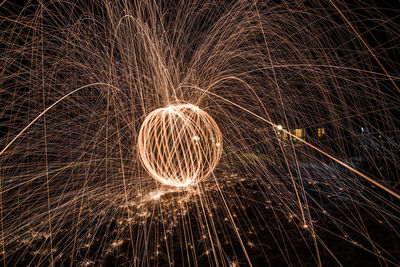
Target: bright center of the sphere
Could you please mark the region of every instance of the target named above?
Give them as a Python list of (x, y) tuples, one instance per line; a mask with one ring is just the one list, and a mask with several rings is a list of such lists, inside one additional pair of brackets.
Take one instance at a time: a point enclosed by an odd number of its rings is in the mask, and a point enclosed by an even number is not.
[(148, 173), (154, 178), (163, 184), (180, 187), (186, 186), (194, 184), (208, 176), (213, 171), (220, 159), (222, 151), (222, 135), (216, 123), (212, 117), (195, 105), (189, 104), (179, 104), (157, 109), (150, 113), (145, 119), (142, 125), (139, 133), (137, 145), (141, 161)]

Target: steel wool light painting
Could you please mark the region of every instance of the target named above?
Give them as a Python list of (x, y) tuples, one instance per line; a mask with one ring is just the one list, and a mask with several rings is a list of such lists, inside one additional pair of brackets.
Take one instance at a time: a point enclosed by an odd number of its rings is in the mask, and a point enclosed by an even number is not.
[(215, 121), (204, 111), (192, 104), (178, 104), (154, 110), (147, 116), (142, 125), (138, 137), (138, 149), (142, 163), (152, 177), (164, 184), (173, 186), (182, 187), (190, 185), (204, 179), (209, 175), (219, 162), (222, 151), (222, 135)]
[(222, 266), (400, 266), (400, 89), (400, 26), (398, 20), (399, 7), (391, 1), (359, 0), (236, 0), (30, 0), (24, 1), (0, 0), (0, 266)]

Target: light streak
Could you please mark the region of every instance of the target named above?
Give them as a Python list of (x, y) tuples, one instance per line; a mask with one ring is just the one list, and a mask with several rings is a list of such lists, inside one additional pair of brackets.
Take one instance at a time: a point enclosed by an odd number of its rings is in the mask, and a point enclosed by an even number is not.
[(208, 114), (192, 104), (180, 104), (154, 110), (147, 116), (143, 123), (139, 132), (137, 145), (141, 161), (151, 176), (160, 182), (167, 185), (182, 187), (197, 183), (205, 178), (214, 170), (220, 159), (222, 150), (220, 149), (222, 142), (222, 135), (216, 123)]

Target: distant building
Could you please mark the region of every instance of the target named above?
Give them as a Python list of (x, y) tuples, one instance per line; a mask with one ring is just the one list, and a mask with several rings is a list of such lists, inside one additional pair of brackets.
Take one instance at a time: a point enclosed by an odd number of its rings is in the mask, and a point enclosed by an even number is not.
[[(284, 140), (290, 140), (291, 135), (295, 136), (298, 138), (307, 140), (308, 139), (325, 139), (327, 132), (325, 127), (313, 128), (303, 128), (287, 129), (285, 128), (281, 125), (277, 125), (274, 133), (273, 128), (269, 127), (258, 128), (254, 128), (254, 133), (258, 134), (262, 133), (272, 135), (277, 134), (279, 139), (283, 141)], [(298, 139), (294, 138), (294, 142)]]

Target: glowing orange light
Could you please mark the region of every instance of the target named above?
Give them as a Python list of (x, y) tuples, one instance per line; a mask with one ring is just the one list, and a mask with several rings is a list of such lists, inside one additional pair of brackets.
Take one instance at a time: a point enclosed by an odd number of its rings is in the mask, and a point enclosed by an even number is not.
[(146, 117), (139, 132), (137, 145), (141, 161), (146, 170), (153, 178), (162, 183), (168, 185), (181, 187), (191, 185), (205, 178), (214, 170), (220, 159), (222, 151), (222, 135), (214, 119), (208, 114), (195, 105), (189, 104), (178, 104), (155, 110)]

